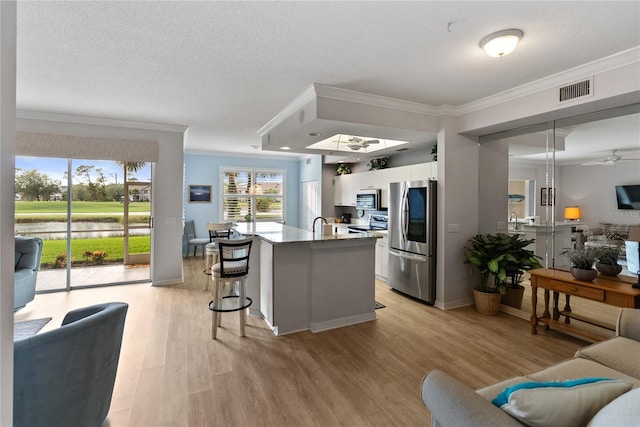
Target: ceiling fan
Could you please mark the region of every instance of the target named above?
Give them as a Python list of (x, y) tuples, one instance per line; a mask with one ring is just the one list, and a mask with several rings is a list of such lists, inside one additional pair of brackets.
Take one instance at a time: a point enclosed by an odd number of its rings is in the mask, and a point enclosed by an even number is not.
[(640, 159), (636, 158), (623, 158), (615, 153), (619, 150), (612, 150), (612, 154), (604, 159), (602, 160), (583, 163), (581, 165), (585, 166), (598, 165), (603, 165), (607, 166), (614, 165), (619, 161), (623, 161), (640, 160)]
[(351, 136), (346, 142), (347, 147), (354, 151), (361, 150), (359, 149), (365, 148), (365, 149), (371, 145), (380, 143), (380, 141), (376, 139), (372, 139), (368, 140), (355, 136)]

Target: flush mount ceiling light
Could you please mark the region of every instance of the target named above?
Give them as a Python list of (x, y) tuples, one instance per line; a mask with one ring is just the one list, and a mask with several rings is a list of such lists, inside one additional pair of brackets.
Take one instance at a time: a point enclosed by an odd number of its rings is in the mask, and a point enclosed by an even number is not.
[(516, 47), (519, 41), (523, 36), (523, 32), (516, 29), (508, 29), (510, 30), (505, 30), (494, 33), (487, 36), (480, 41), (480, 46), (490, 57), (502, 57), (512, 52)]

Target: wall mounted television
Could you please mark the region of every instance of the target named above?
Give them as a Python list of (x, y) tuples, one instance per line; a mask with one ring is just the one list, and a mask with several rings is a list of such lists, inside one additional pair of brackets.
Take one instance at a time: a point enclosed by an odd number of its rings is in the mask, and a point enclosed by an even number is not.
[(618, 209), (625, 210), (640, 210), (640, 185), (615, 185), (617, 201)]

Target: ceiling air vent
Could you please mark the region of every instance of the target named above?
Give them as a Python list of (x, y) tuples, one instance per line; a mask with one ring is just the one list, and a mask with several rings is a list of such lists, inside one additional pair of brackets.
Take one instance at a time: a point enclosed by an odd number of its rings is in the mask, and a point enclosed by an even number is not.
[(559, 103), (567, 102), (586, 97), (590, 97), (593, 96), (593, 76), (591, 78), (578, 82), (563, 86), (559, 88)]

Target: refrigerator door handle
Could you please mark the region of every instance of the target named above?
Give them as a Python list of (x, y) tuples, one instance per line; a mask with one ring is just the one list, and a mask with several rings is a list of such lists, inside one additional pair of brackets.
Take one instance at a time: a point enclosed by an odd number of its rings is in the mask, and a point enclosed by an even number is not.
[(427, 257), (422, 255), (406, 253), (402, 253), (393, 249), (389, 249), (389, 254), (392, 255), (410, 260), (417, 261), (425, 262), (427, 261)]
[(407, 241), (408, 224), (407, 225), (409, 208), (408, 193), (408, 189), (405, 184), (402, 187), (402, 196), (401, 219), (402, 239), (403, 243)]

